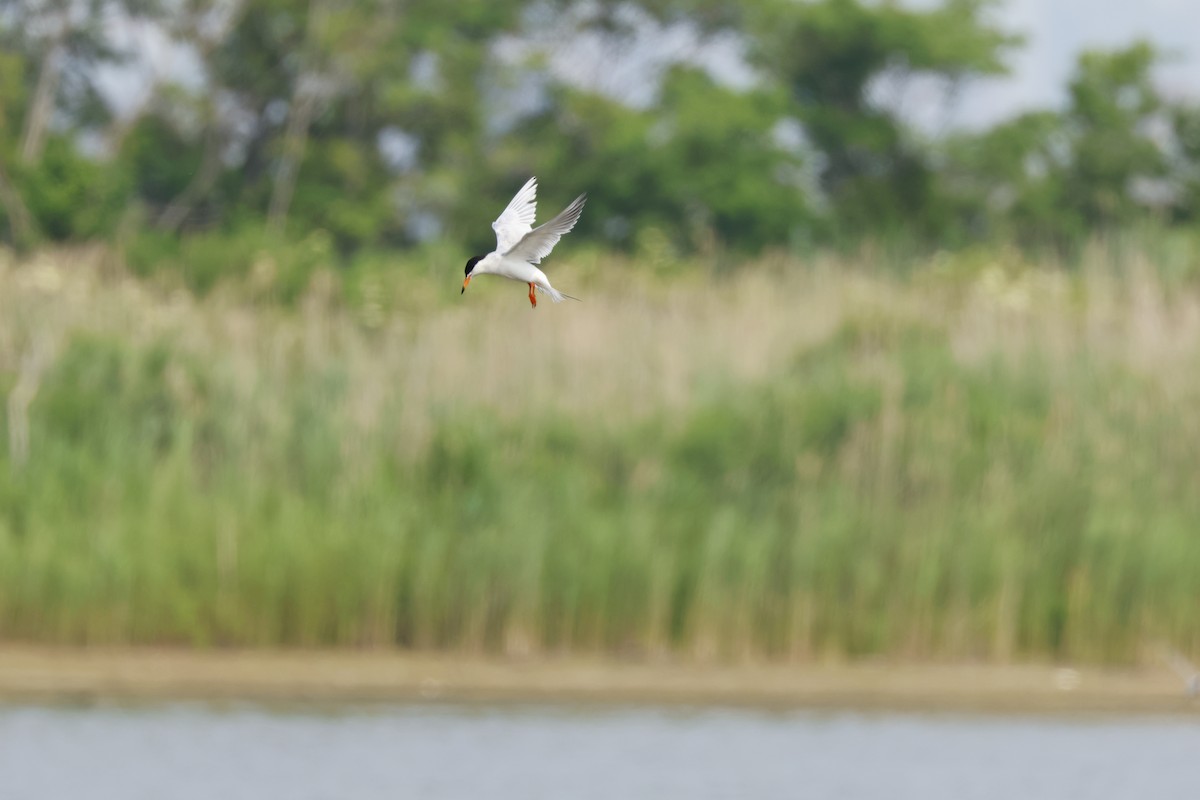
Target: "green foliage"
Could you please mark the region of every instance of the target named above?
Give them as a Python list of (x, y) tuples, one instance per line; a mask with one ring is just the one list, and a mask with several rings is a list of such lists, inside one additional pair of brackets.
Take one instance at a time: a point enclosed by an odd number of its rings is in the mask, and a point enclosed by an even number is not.
[[(545, 111), (518, 128), (500, 145), (507, 156), (530, 172), (536, 167), (556, 175), (556, 184), (588, 187), (589, 207), (579, 231), (599, 233), (615, 244), (629, 247), (642, 231), (658, 229), (676, 233), (676, 246), (685, 249), (702, 248), (713, 234), (727, 246), (752, 250), (766, 241), (785, 242), (816, 224), (802, 192), (803, 162), (798, 153), (775, 141), (775, 128), (785, 105), (775, 96), (761, 92), (740, 93), (720, 87), (698, 70), (676, 69), (666, 77), (661, 101), (653, 112), (638, 111), (594, 94), (563, 91)], [(511, 195), (518, 171), (458, 216), (465, 220), (489, 219), (499, 198)], [(482, 235), (476, 247), (489, 246)], [(554, 149), (546, 149), (547, 141), (555, 141)]]
[(45, 236), (56, 241), (81, 241), (103, 237), (111, 232), (124, 212), (129, 198), (129, 182), (125, 173), (109, 164), (97, 162), (81, 154), (67, 138), (55, 135), (48, 138), (43, 156), (35, 166), (16, 169), (12, 176), (15, 185), (20, 189), (24, 202)]
[(1176, 215), (1186, 220), (1194, 221), (1200, 218), (1200, 106), (1192, 105), (1182, 105), (1171, 109), (1171, 120), (1174, 136), (1180, 153), (1171, 166), (1176, 190), (1179, 194), (1175, 207)]
[[(1152, 71), (1160, 56), (1147, 42), (1110, 52), (1086, 52), (1081, 55), (1069, 86), (1070, 102), (1064, 112), (1031, 112), (976, 136), (961, 136), (950, 142), (947, 174), (966, 224), (995, 236), (1029, 242), (1078, 243), (1095, 231), (1124, 229), (1147, 219), (1170, 217), (1170, 208), (1190, 208), (1188, 177), (1195, 171), (1196, 153), (1189, 149), (1188, 114), (1182, 107), (1174, 113), (1176, 164), (1170, 164), (1169, 150), (1162, 147), (1152, 131), (1166, 106), (1153, 84)], [(1166, 180), (1171, 170), (1177, 174), (1174, 186)]]
[(27, 100), (24, 77), (25, 63), (18, 53), (6, 49), (0, 55), (0, 141), (4, 141), (6, 151), (17, 136)]
[(987, 24), (981, 19), (989, 3), (963, 0), (925, 11), (910, 10), (896, 4), (873, 5), (854, 0), (823, 0), (814, 3), (768, 2), (752, 22), (757, 62), (771, 73), (792, 96), (797, 115), (823, 158), (820, 185), (834, 207), (836, 227), (854, 237), (866, 232), (889, 233), (907, 225), (932, 233), (941, 222), (930, 215), (937, 209), (934, 169), (926, 155), (908, 133), (897, 113), (879, 106), (868, 96), (872, 82), (889, 74), (922, 73), (953, 80), (1003, 72), (1001, 53), (1015, 40)]
[[(292, 205), (291, 215), (296, 231), (301, 232), (323, 229), (331, 235), (342, 253), (388, 243), (395, 245), (405, 242), (405, 235), (389, 196), (387, 174), (380, 161), (378, 154), (349, 138), (331, 138), (310, 144)], [(357, 198), (357, 202), (347, 203), (337, 200), (346, 197)]]
[(201, 154), (195, 144), (184, 137), (163, 117), (151, 115), (140, 118), (123, 140), (121, 158), (140, 200), (159, 212), (183, 193), (200, 166)]
[(979, 237), (1030, 243), (1060, 239), (1078, 239), (1087, 232), (1084, 222), (1077, 212), (1064, 202), (1061, 174), (1069, 154), (1060, 116), (1053, 112), (1029, 112), (979, 135), (960, 135), (947, 142), (947, 166), (944, 173), (944, 185), (963, 227)]
[[(806, 226), (812, 228), (812, 214), (803, 193), (803, 158), (776, 141), (775, 127), (783, 117), (787, 105), (768, 93), (740, 93), (716, 87), (710, 79), (695, 71), (676, 70), (667, 77), (656, 125), (665, 131), (653, 154), (660, 174), (651, 179), (667, 186), (670, 193), (663, 205), (681, 212), (681, 218), (667, 221), (675, 227), (692, 227), (694, 243), (699, 231), (712, 232), (722, 242), (752, 250), (765, 242), (786, 242)], [(635, 205), (629, 216), (638, 218)]]
[(223, 282), (239, 287), (262, 299), (273, 299), (289, 305), (304, 293), (314, 272), (327, 267), (336, 260), (335, 241), (327, 231), (317, 229), (298, 239), (289, 239), (273, 235), (256, 228), (245, 228), (234, 232), (197, 233), (182, 239), (154, 231), (143, 231), (124, 244), (126, 260), (133, 272), (140, 276), (182, 281), (183, 285), (199, 295), (207, 294)]
[(1150, 119), (1162, 110), (1163, 102), (1153, 85), (1150, 71), (1159, 57), (1152, 46), (1143, 42), (1115, 52), (1088, 52), (1081, 55), (1076, 73), (1069, 86), (1071, 100), (1066, 117), (1067, 129), (1072, 138), (1072, 158), (1065, 176), (1064, 197), (1091, 226), (1109, 226), (1130, 220), (1135, 214), (1137, 201), (1132, 191), (1133, 180), (1160, 178), (1166, 174), (1165, 156), (1147, 129)]

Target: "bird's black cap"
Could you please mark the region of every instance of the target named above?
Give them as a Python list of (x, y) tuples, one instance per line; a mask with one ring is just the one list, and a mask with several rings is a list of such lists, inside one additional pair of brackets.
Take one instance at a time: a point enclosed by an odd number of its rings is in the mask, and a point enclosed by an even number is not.
[(471, 273), (477, 263), (483, 259), (483, 256), (474, 256), (467, 261), (464, 272), (465, 276), (464, 282), (460, 294), (464, 293), (470, 278)]

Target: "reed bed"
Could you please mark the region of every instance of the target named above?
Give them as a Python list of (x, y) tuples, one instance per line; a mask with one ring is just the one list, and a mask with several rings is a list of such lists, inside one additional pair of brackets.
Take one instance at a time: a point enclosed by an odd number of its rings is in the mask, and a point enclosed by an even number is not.
[(873, 258), (763, 259), (721, 275), (703, 267), (648, 278), (638, 264), (600, 255), (582, 257), (574, 287), (586, 302), (528, 309), (520, 287), (477, 281), (462, 299), (449, 267), (442, 282), (419, 268), (353, 297), (323, 272), (293, 308), (269, 302), (250, 284), (220, 288), (204, 298), (131, 279), (110, 254), (97, 250), (0, 257), (0, 390), (6, 397), (0, 470), (0, 640), (47, 643), (416, 648), (511, 654), (581, 652), (647, 657), (800, 660), (878, 656), (921, 659), (1135, 661), (1160, 640), (1196, 655), (1200, 644), (1200, 290), (1167, 277), (1151, 256), (1098, 245), (1071, 271), (1004, 251), (937, 257), (899, 277)]

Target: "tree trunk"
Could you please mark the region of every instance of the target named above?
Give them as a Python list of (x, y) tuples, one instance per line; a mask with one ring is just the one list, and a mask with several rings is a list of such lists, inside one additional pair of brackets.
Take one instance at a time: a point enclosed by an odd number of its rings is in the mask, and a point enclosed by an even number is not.
[(283, 231), (294, 192), (297, 175), (306, 147), (312, 120), (315, 115), (322, 92), (320, 74), (316, 68), (315, 45), (316, 34), (324, 21), (326, 9), (322, 0), (310, 0), (308, 8), (305, 40), (302, 48), (305, 53), (304, 64), (293, 91), (281, 158), (274, 178), (268, 212), (268, 229), (278, 233)]
[(282, 153), (274, 179), (268, 214), (268, 229), (277, 233), (283, 231), (295, 187), (298, 170), (306, 148), (310, 125), (316, 110), (319, 93), (313, 88), (307, 88), (302, 78), (298, 83), (289, 114)]
[(67, 24), (65, 18), (60, 25), (58, 31), (50, 43), (42, 60), (37, 84), (25, 123), (20, 152), (21, 163), (32, 164), (40, 160), (50, 122), (53, 114), (66, 53), (64, 43), (67, 32)]
[(192, 179), (181, 193), (169, 203), (156, 222), (157, 228), (173, 234), (185, 221), (197, 202), (212, 189), (220, 170), (219, 143), (217, 134), (211, 130), (207, 134), (201, 163)]
[[(205, 107), (204, 148), (201, 161), (196, 173), (178, 196), (174, 197), (155, 221), (156, 228), (174, 234), (188, 218), (196, 204), (210, 192), (220, 173), (220, 149), (222, 137), (212, 87), (209, 86)], [(191, 43), (203, 65), (211, 65), (213, 53), (240, 20), (249, 3), (235, 0), (233, 6), (219, 28), (210, 26), (202, 7), (187, 18), (187, 24), (179, 29), (179, 37)], [(139, 118), (134, 116), (116, 133), (111, 152), (118, 152), (123, 139)]]

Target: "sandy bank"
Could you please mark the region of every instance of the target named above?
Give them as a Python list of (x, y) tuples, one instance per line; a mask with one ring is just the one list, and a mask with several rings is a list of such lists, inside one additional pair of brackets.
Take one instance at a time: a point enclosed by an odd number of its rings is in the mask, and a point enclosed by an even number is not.
[(768, 708), (1022, 712), (1200, 713), (1200, 700), (1188, 697), (1178, 676), (1164, 667), (1117, 671), (1040, 666), (929, 665), (904, 664), (703, 666), (694, 664), (609, 662), (569, 659), (522, 660), (385, 652), (245, 652), (144, 649), (54, 649), (0, 645), (0, 700), (11, 702), (166, 701), (178, 700), (328, 703), (443, 701), (473, 702), (726, 705)]

